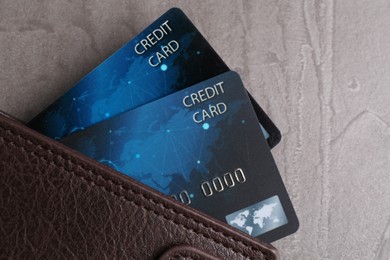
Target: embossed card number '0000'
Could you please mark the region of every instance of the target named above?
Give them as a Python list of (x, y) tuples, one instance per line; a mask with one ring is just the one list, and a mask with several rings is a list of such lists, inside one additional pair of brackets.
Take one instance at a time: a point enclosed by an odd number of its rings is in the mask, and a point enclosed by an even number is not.
[[(223, 176), (218, 176), (212, 179), (210, 185), (210, 181), (205, 181), (201, 183), (200, 187), (205, 197), (210, 197), (216, 192), (221, 192), (225, 190), (225, 188), (233, 188), (237, 184), (246, 182), (246, 177), (244, 172), (240, 167), (234, 170), (233, 174), (230, 172), (225, 173)], [(170, 196), (187, 205), (191, 204), (191, 194), (186, 190), (182, 190), (178, 195), (173, 194)]]

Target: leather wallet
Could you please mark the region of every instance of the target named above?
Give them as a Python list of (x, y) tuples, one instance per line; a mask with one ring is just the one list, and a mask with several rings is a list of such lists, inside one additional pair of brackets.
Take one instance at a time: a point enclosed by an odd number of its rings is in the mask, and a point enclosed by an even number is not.
[(9, 259), (168, 259), (278, 259), (277, 250), (272, 246), (257, 240), (174, 200), (138, 182), (72, 150), (67, 147), (32, 130), (19, 121), (0, 112), (0, 259)]

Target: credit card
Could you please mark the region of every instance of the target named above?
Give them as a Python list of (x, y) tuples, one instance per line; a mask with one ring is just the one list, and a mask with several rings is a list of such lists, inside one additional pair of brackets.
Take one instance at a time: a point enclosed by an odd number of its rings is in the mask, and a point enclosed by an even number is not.
[[(164, 14), (146, 29), (116, 52), (86, 76), (71, 89), (32, 120), (28, 125), (41, 133), (57, 140), (121, 113), (135, 108), (180, 90), (185, 86), (190, 86), (230, 70), (196, 28), (180, 9), (174, 8)], [(271, 147), (275, 146), (280, 140), (281, 136), (279, 131), (269, 118), (261, 109), (257, 103), (252, 99), (260, 122), (264, 129), (264, 133)]]
[(261, 129), (247, 93), (237, 73), (227, 72), (220, 75), (130, 111), (121, 114), (61, 140), (64, 144), (157, 190), (229, 224), (251, 235), (270, 242), (295, 232), (298, 227), (298, 221), (290, 200)]

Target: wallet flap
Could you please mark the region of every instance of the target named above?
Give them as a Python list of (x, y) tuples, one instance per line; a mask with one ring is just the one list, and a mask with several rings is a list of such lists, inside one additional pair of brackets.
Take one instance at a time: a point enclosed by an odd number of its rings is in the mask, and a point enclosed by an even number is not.
[(224, 259), (278, 259), (277, 250), (271, 246), (256, 240), (191, 208), (184, 206), (173, 200), (130, 178), (92, 160), (30, 129), (20, 122), (0, 113), (0, 238), (0, 258), (99, 258), (153, 259), (166, 255), (175, 256), (175, 252), (179, 252), (177, 246), (181, 245), (197, 249), (188, 251), (179, 246), (182, 251), (208, 255)]

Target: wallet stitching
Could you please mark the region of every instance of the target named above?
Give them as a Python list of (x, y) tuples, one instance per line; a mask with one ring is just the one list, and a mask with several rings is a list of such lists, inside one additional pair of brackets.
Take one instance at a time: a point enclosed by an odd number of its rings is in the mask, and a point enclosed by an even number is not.
[[(195, 231), (194, 229), (187, 227), (180, 223), (175, 222), (175, 220), (171, 219), (157, 211), (147, 208), (123, 196), (112, 190), (110, 190), (92, 180), (89, 180), (83, 176), (78, 175), (75, 171), (69, 170), (64, 167), (57, 164), (59, 162), (54, 162), (47, 160), (44, 156), (40, 156), (22, 146), (17, 145), (12, 140), (7, 140), (3, 137), (0, 137), (0, 140), (3, 140), (12, 145), (23, 150), (40, 159), (43, 159), (46, 163), (51, 164), (56, 167), (60, 168), (69, 173), (72, 173), (79, 178), (90, 184), (92, 184), (126, 201), (131, 203), (136, 206), (153, 213), (157, 216), (161, 216), (166, 220), (174, 224), (182, 227), (216, 243), (220, 244), (227, 248), (232, 250), (236, 253), (241, 255), (245, 257), (251, 257), (245, 253), (239, 252), (236, 249), (224, 244), (223, 242), (218, 241), (211, 237), (208, 237), (204, 234)], [(0, 128), (9, 132), (16, 137), (20, 137), (24, 142), (30, 143), (34, 145), (42, 151), (51, 153), (57, 156), (66, 161), (71, 163), (77, 167), (81, 168), (83, 171), (88, 172), (98, 177), (101, 177), (104, 181), (109, 182), (122, 189), (135, 195), (141, 196), (141, 198), (147, 200), (155, 205), (160, 206), (166, 210), (172, 211), (177, 214), (205, 228), (213, 231), (213, 232), (221, 234), (227, 238), (234, 240), (234, 238), (228, 235), (221, 231), (218, 231), (211, 227), (209, 227), (202, 223), (190, 217), (186, 216), (182, 213), (178, 212), (171, 208), (167, 208), (166, 206), (161, 203), (157, 202), (153, 199), (145, 197), (145, 195), (141, 193), (138, 193), (106, 177), (99, 174), (95, 173), (91, 170), (83, 166), (80, 166), (74, 163), (73, 160), (64, 158), (62, 155), (48, 148), (43, 147), (41, 144), (37, 144), (29, 139), (9, 129), (7, 129), (0, 125)], [(234, 241), (243, 245), (248, 248), (259, 251), (265, 256), (264, 252), (258, 249), (253, 246), (245, 244), (245, 242), (239, 241)]]
[[(0, 137), (0, 139), (20, 149), (30, 153), (31, 155), (35, 157), (43, 160), (47, 163), (64, 170), (65, 172), (72, 173), (79, 178), (90, 184), (94, 185), (115, 196), (121, 198), (130, 203), (134, 205), (150, 212), (157, 216), (161, 216), (166, 220), (176, 225), (183, 227), (188, 230), (203, 237), (234, 251), (236, 253), (245, 257), (251, 257), (243, 252), (239, 252), (235, 249), (227, 245), (222, 242), (218, 241), (211, 237), (208, 237), (204, 234), (197, 232), (193, 229), (186, 226), (180, 223), (175, 222), (175, 220), (171, 219), (157, 211), (145, 207), (123, 196), (112, 190), (110, 190), (92, 180), (88, 180), (86, 177), (78, 175), (75, 171), (69, 170), (64, 167), (59, 165), (54, 162), (47, 160), (44, 156), (40, 156), (22, 146), (17, 145), (12, 140), (7, 140), (3, 137)], [(167, 208), (166, 206), (161, 203), (156, 202), (154, 199), (148, 198), (142, 193), (138, 193), (120, 184), (116, 183), (112, 180), (99, 174), (93, 172), (93, 171), (82, 166), (76, 165), (73, 160), (64, 158), (62, 155), (55, 152), (48, 148), (45, 149), (41, 144), (37, 144), (21, 135), (16, 133), (9, 129), (5, 129), (1, 125), (0, 128), (10, 132), (13, 136), (20, 137), (24, 141), (30, 143), (34, 145), (41, 150), (46, 151), (55, 155), (66, 161), (67, 161), (78, 167), (80, 167), (83, 171), (88, 172), (98, 177), (101, 177), (104, 181), (109, 182), (122, 189), (135, 195), (141, 196), (142, 199), (145, 199), (155, 205), (160, 206), (165, 209), (173, 212), (205, 228), (213, 231), (213, 232), (221, 234), (227, 238), (234, 240), (232, 237), (224, 233), (195, 220), (193, 218), (186, 216), (182, 213), (178, 212), (171, 208)], [(258, 251), (260, 250), (241, 241), (235, 241), (249, 248)], [(265, 255), (263, 251), (259, 251), (264, 255)]]
[[(75, 171), (71, 171), (66, 169), (62, 166), (56, 165), (55, 162), (49, 161), (42, 156), (37, 155), (33, 152), (28, 150), (21, 146), (16, 145), (14, 142), (6, 140), (2, 137), (0, 137), (0, 140), (3, 140), (17, 148), (25, 151), (36, 158), (44, 160), (47, 164), (52, 165), (68, 173), (72, 173), (76, 176), (81, 179), (88, 184), (91, 184), (98, 187), (107, 192), (135, 206), (143, 209), (154, 214), (155, 216), (160, 217), (173, 224), (184, 228), (187, 230), (192, 232), (225, 247), (244, 257), (250, 257), (243, 253), (218, 241), (211, 237), (208, 237), (204, 234), (195, 231), (195, 230), (175, 221), (176, 220), (171, 219), (157, 211), (152, 209), (147, 208), (143, 206), (132, 200), (130, 200), (124, 196), (97, 183), (83, 176), (78, 175)], [(109, 179), (105, 179), (103, 176), (95, 174), (91, 170), (87, 170), (83, 167), (79, 166), (82, 170), (90, 172), (99, 177), (102, 177), (104, 180), (112, 183), (120, 188), (132, 193), (135, 195), (139, 195), (143, 198), (154, 204), (162, 207), (167, 210), (172, 211), (177, 214), (198, 224), (217, 233), (220, 233), (229, 239), (233, 239), (233, 238), (223, 233), (205, 225), (172, 209), (165, 207), (163, 204), (157, 203), (152, 199), (144, 197), (141, 193), (137, 193), (116, 183)], [(235, 242), (241, 243), (245, 246), (249, 247), (254, 250), (259, 250), (251, 246), (246, 245), (240, 241)], [(58, 156), (60, 155), (53, 153)], [(261, 251), (262, 255), (264, 253)]]
[(170, 259), (169, 257), (170, 260), (172, 257), (181, 257), (186, 258), (187, 256), (187, 260), (189, 257), (189, 260), (193, 260), (194, 258), (188, 253), (180, 253), (178, 254), (172, 255)]

